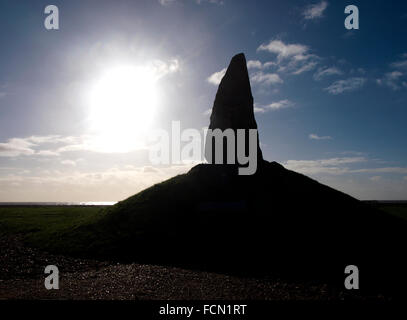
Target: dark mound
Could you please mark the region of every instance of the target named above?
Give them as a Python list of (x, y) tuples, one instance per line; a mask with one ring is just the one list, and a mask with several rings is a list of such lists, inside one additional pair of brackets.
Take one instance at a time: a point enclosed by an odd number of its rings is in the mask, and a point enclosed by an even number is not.
[[(303, 277), (315, 280), (326, 279), (334, 282), (343, 288), (345, 265), (356, 265), (360, 272), (360, 287), (378, 290), (404, 288), (405, 263), (402, 256), (405, 251), (407, 225), (405, 221), (376, 210), (347, 195), (317, 182), (305, 176), (286, 169), (278, 163), (263, 161), (261, 150), (257, 146), (257, 170), (255, 174), (246, 176), (237, 175), (237, 166), (224, 164), (204, 164), (195, 166), (186, 174), (180, 175), (147, 189), (108, 209), (98, 222), (77, 228), (64, 236), (71, 241), (71, 252), (102, 257), (115, 258), (141, 262), (173, 264), (245, 274), (282, 274), (292, 277)], [(253, 103), (244, 55), (234, 57), (218, 89), (211, 118), (210, 129), (257, 129), (253, 111)]]
[(403, 248), (405, 244), (406, 221), (375, 210), (353, 198), (302, 175), (286, 169), (277, 163), (264, 162), (262, 169), (252, 176), (237, 176), (229, 167), (221, 165), (197, 165), (186, 174), (180, 175), (152, 187), (112, 207), (98, 224), (80, 228), (68, 236), (73, 241), (82, 243), (82, 254), (142, 262), (181, 265), (204, 269), (252, 274), (278, 274), (311, 279), (332, 280), (343, 287), (344, 267), (351, 264), (359, 266), (361, 274), (361, 287), (381, 288), (400, 286), (404, 278)]

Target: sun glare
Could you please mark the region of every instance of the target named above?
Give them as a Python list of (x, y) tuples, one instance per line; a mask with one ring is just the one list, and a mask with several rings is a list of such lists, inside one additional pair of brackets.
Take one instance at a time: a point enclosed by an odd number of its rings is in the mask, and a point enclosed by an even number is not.
[(156, 85), (156, 80), (154, 72), (150, 69), (146, 67), (126, 66), (121, 66), (107, 71), (95, 84), (91, 92), (90, 120), (91, 126), (91, 130), (97, 137), (95, 141), (99, 148), (109, 151), (129, 151), (140, 143), (141, 136), (146, 133), (152, 123), (156, 111), (158, 91)]

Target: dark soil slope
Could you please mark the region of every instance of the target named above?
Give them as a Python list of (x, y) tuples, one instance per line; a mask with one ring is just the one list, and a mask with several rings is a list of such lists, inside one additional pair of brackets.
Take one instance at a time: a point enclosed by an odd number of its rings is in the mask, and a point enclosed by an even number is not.
[(238, 176), (235, 172), (236, 168), (225, 165), (197, 165), (186, 174), (180, 175), (145, 190), (107, 210), (99, 222), (78, 228), (62, 237), (77, 244), (68, 246), (81, 254), (134, 261), (192, 266), (202, 269), (236, 272), (243, 274), (276, 273), (296, 277), (331, 280), (343, 286), (345, 266), (352, 264), (359, 267), (364, 288), (402, 287), (405, 267), (403, 260), (406, 226), (405, 221), (372, 208), (349, 196), (317, 182), (305, 176), (286, 169), (277, 163), (264, 162), (254, 176)]

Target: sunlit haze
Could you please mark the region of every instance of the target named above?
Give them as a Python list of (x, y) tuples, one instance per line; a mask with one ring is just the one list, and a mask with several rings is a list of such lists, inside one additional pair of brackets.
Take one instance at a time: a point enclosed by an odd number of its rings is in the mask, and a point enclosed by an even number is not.
[(99, 80), (97, 80), (90, 93), (90, 113), (89, 117), (90, 125), (90, 131), (95, 134), (94, 141), (96, 145), (106, 152), (124, 152), (134, 150), (137, 146), (142, 145), (142, 141), (153, 120), (156, 112), (159, 93), (156, 84), (157, 80), (153, 70), (149, 68), (141, 66), (120, 66), (105, 71)]

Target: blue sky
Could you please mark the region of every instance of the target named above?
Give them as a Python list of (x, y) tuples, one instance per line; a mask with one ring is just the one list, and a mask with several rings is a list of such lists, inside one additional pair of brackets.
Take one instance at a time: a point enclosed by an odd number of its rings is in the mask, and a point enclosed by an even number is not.
[[(172, 121), (180, 121), (182, 128), (202, 128), (209, 125), (208, 111), (212, 106), (218, 83), (232, 56), (243, 51), (248, 61), (261, 144), (266, 159), (278, 161), (286, 167), (303, 173), (360, 199), (407, 199), (407, 131), (405, 123), (407, 116), (407, 3), (400, 1), (328, 1), (143, 0), (137, 1), (52, 1), (59, 9), (59, 30), (46, 30), (44, 25), (46, 1), (2, 1), (0, 5), (0, 201), (118, 201), (152, 184), (188, 170), (192, 165), (151, 166), (145, 149), (133, 143), (137, 138), (124, 130), (119, 138), (124, 149), (95, 145), (89, 94), (108, 69), (118, 66), (143, 66), (156, 77), (155, 86), (158, 100), (151, 128), (169, 128)], [(359, 30), (346, 30), (344, 9), (349, 3), (359, 7)], [(143, 116), (134, 123), (142, 124)]]

